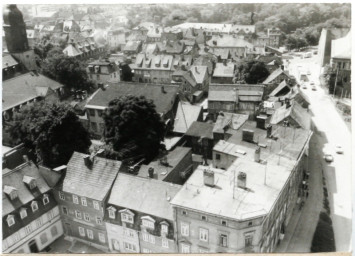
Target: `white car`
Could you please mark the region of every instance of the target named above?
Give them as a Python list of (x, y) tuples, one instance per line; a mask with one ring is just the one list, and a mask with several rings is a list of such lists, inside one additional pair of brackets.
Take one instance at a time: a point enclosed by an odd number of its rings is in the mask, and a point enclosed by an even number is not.
[(335, 148), (335, 152), (339, 154), (343, 154), (344, 153), (343, 148), (339, 145), (338, 144)]
[(310, 81), (310, 85), (314, 85), (315, 84), (314, 81)]
[(313, 85), (312, 88), (313, 91), (316, 91), (317, 89), (315, 85)]

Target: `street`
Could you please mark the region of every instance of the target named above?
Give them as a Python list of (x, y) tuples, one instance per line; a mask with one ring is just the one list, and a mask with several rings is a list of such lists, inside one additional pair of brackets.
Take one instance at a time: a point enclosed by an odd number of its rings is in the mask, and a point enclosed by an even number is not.
[[(316, 90), (312, 90), (312, 86), (307, 83), (307, 89), (300, 88), (308, 97), (311, 103), (310, 108), (313, 115), (312, 119), (316, 128), (315, 135), (320, 135), (322, 143), (318, 143), (311, 145), (318, 147), (315, 149), (322, 157), (326, 151), (331, 153), (334, 158), (333, 162), (328, 164), (321, 158), (321, 163), (327, 183), (334, 232), (337, 251), (351, 251), (352, 217), (352, 208), (351, 185), (352, 178), (351, 171), (351, 134), (345, 123), (337, 111), (331, 98), (319, 85), (319, 80), (320, 68), (316, 63), (316, 55), (311, 58), (303, 59), (297, 57), (291, 59), (287, 68), (292, 76), (293, 74), (299, 82), (297, 75), (297, 66), (301, 66), (304, 70), (310, 70), (309, 80), (314, 82)], [(344, 149), (344, 154), (337, 154), (334, 149), (338, 144)], [(309, 230), (302, 231), (306, 234)]]

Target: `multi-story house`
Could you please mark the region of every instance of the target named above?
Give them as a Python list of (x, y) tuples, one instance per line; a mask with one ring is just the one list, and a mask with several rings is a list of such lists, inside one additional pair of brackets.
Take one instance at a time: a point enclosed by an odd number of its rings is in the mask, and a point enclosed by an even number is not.
[(108, 32), (107, 30), (107, 42), (110, 49), (115, 50), (118, 48), (122, 49), (125, 44), (126, 44), (128, 35), (129, 35), (129, 31), (124, 28), (119, 28), (115, 29), (111, 28)]
[(174, 121), (179, 101), (177, 95), (179, 88), (175, 85), (161, 85), (120, 82), (116, 84), (112, 84), (97, 91), (88, 102), (85, 108), (87, 111), (90, 124), (90, 134), (100, 138), (104, 130), (104, 122), (101, 116), (104, 110), (107, 109), (109, 102), (118, 97), (127, 95), (144, 96), (149, 100), (153, 101), (156, 107), (156, 111), (161, 115), (162, 119), (172, 125)]
[(153, 179), (140, 177), (119, 173), (117, 178), (113, 186), (111, 195), (108, 201), (108, 205), (105, 209), (105, 221), (108, 234), (108, 244), (111, 251), (117, 253), (177, 253), (176, 241), (175, 219), (172, 207), (169, 202), (174, 197), (181, 187), (180, 185), (173, 184)]
[(2, 225), (2, 253), (36, 253), (42, 251), (63, 234), (62, 222), (60, 218), (58, 205), (53, 195), (53, 192), (42, 176), (38, 167), (27, 159), (26, 162), (13, 169), (4, 169), (2, 175), (2, 185), (3, 189), (2, 202), (2, 216), (3, 220)]
[[(223, 161), (227, 162), (226, 156), (236, 159), (222, 169), (203, 166), (199, 166), (171, 202), (174, 207), (176, 219), (179, 253), (194, 253), (217, 252), (230, 253), (263, 252), (273, 252), (279, 240), (284, 238), (285, 232), (298, 198), (302, 193), (302, 181), (307, 165), (308, 146), (312, 133), (306, 130), (281, 127), (277, 126), (267, 130), (255, 127), (255, 121), (251, 124), (248, 120), (240, 129), (242, 130), (230, 138), (238, 145), (218, 145), (219, 149), (213, 152), (214, 163)], [(273, 151), (267, 148), (261, 149), (255, 144), (252, 131), (243, 130), (246, 128), (251, 129), (254, 124), (254, 131), (259, 140), (259, 144), (267, 143), (268, 148), (272, 142)], [(276, 133), (281, 135), (279, 139), (284, 141), (282, 151), (279, 146), (280, 141), (269, 141), (264, 138), (269, 138)], [(292, 144), (292, 133), (297, 133), (297, 138)], [(242, 146), (247, 147), (251, 150), (244, 151)], [(280, 134), (281, 129), (284, 133)]]
[(208, 103), (208, 112), (211, 116), (213, 120), (217, 120), (216, 119), (218, 115), (221, 111), (224, 112), (235, 113), (238, 103), (238, 92), (235, 87), (236, 86), (226, 85), (227, 86), (222, 85), (218, 85), (214, 84), (209, 86)]
[(64, 228), (64, 234), (68, 239), (80, 241), (105, 251), (108, 247), (108, 242), (106, 228), (105, 224), (103, 220), (106, 207), (106, 203), (110, 193), (113, 184), (120, 169), (121, 162), (75, 152), (74, 152), (66, 167), (66, 173), (63, 182), (58, 185), (55, 193), (60, 209), (61, 216)]
[(96, 86), (101, 83), (106, 84), (108, 81), (113, 82), (119, 82), (120, 80), (120, 75), (119, 68), (115, 63), (110, 61), (107, 57), (106, 59), (102, 60), (97, 60), (89, 63), (86, 70), (90, 79), (94, 82)]

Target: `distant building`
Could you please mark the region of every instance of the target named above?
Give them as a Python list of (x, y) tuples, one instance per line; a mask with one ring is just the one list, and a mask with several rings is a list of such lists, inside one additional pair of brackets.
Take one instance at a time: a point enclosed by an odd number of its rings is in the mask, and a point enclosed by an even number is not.
[(64, 181), (56, 187), (56, 198), (60, 206), (60, 212), (63, 223), (65, 236), (69, 239), (83, 242), (102, 250), (107, 251), (109, 241), (104, 220), (105, 209), (108, 208), (106, 204), (113, 184), (121, 167), (121, 162), (75, 152), (74, 152), (67, 166), (62, 166), (66, 168)]
[(115, 49), (119, 48), (120, 49), (124, 49), (122, 48), (126, 45), (128, 34), (129, 36), (129, 31), (123, 28), (120, 28), (116, 29), (110, 29), (107, 33), (107, 42), (109, 47), (114, 50)]
[(43, 250), (63, 234), (63, 226), (60, 218), (58, 205), (53, 195), (53, 191), (42, 176), (38, 167), (30, 161), (29, 160), (17, 167), (10, 169), (4, 168), (2, 176), (2, 185), (3, 189), (2, 204), (2, 216), (3, 220), (2, 231), (2, 253), (37, 253)]
[(114, 185), (105, 210), (105, 221), (108, 234), (109, 247), (111, 252), (120, 253), (176, 253), (177, 249), (175, 217), (170, 201), (176, 194), (182, 186), (153, 179), (140, 177), (119, 173)]
[(282, 33), (280, 29), (276, 28), (270, 28), (265, 32), (260, 32), (256, 33), (256, 37), (257, 36), (253, 41), (254, 44), (260, 46), (268, 46), (277, 48), (280, 47), (280, 41), (281, 35)]
[(86, 70), (90, 79), (94, 82), (97, 87), (99, 83), (101, 83), (106, 84), (108, 81), (113, 82), (119, 82), (120, 80), (120, 73), (119, 68), (114, 62), (110, 62), (107, 58), (103, 60), (97, 60), (89, 63)]

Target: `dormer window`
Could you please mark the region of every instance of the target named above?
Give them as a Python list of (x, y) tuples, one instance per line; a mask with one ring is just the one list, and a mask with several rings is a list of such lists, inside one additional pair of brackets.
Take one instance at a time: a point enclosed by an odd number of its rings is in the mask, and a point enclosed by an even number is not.
[(12, 201), (13, 200), (15, 199), (19, 196), (18, 195), (16, 188), (13, 188), (15, 187), (5, 185), (4, 188), (4, 193), (8, 195)]
[(48, 194), (44, 194), (43, 199), (43, 204), (45, 205), (49, 203), (49, 198)]
[(34, 200), (31, 204), (32, 211), (34, 212), (38, 210), (38, 203), (35, 201)]
[(134, 221), (134, 213), (127, 209), (122, 210), (120, 211), (121, 215), (121, 220), (124, 222), (132, 223), (133, 225)]
[(111, 219), (115, 219), (117, 217), (115, 215), (117, 210), (112, 206), (111, 206), (107, 208), (109, 214), (109, 218)]
[(164, 221), (164, 222), (161, 223), (161, 233), (168, 233), (168, 223)]
[(149, 216), (145, 216), (141, 218), (142, 220), (142, 225), (145, 227), (152, 229), (154, 229), (154, 226), (155, 220)]
[(15, 224), (14, 215), (8, 215), (7, 220), (8, 226), (10, 227)]
[(32, 177), (28, 176), (24, 176), (23, 178), (23, 182), (27, 184), (31, 190), (37, 187), (36, 182), (36, 180)]
[(21, 219), (25, 219), (23, 218), (27, 217), (27, 209), (23, 208), (21, 208), (20, 213), (20, 214)]

